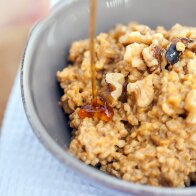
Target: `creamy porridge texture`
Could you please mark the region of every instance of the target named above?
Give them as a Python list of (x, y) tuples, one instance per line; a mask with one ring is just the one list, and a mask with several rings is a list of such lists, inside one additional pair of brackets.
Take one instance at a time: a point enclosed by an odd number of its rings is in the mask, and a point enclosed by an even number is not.
[(57, 79), (65, 93), (61, 98), (60, 102), (65, 112), (70, 115), (70, 125), (73, 129), (73, 137), (69, 147), (70, 152), (87, 164), (99, 167), (99, 169), (107, 173), (128, 181), (157, 186), (184, 187), (196, 182), (196, 28), (183, 26), (178, 24), (167, 30), (162, 27), (157, 27), (154, 31), (146, 26), (131, 22), (128, 26), (118, 25), (108, 33), (102, 33), (97, 36), (95, 40), (95, 61), (97, 85), (97, 91), (100, 98), (106, 101), (109, 106), (113, 109), (114, 114), (108, 122), (95, 118), (81, 118), (79, 115), (80, 108), (90, 103), (92, 99), (91, 80), (91, 71), (89, 45), (89, 40), (84, 40), (73, 42), (69, 54), (70, 65), (62, 70), (57, 72)]

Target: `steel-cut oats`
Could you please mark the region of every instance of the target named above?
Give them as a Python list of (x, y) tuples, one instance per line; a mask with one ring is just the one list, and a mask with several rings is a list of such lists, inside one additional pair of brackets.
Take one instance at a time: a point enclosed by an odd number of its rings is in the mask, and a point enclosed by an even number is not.
[[(97, 81), (97, 87), (100, 95), (113, 107), (114, 113), (112, 120), (107, 123), (98, 119), (86, 118), (82, 119), (77, 115), (80, 107), (90, 103), (92, 98), (89, 44), (88, 40), (84, 40), (73, 42), (69, 54), (70, 65), (62, 70), (57, 72), (57, 78), (64, 92), (60, 102), (65, 112), (70, 115), (70, 125), (73, 129), (73, 136), (69, 148), (70, 152), (87, 164), (99, 167), (102, 171), (128, 181), (157, 186), (184, 187), (196, 182), (196, 52), (196, 28), (182, 26), (178, 24), (174, 26), (168, 31), (162, 27), (157, 27), (154, 31), (146, 26), (131, 22), (128, 26), (118, 25), (108, 33), (102, 33), (97, 36), (95, 42)], [(113, 90), (108, 90), (109, 85), (113, 86)]]

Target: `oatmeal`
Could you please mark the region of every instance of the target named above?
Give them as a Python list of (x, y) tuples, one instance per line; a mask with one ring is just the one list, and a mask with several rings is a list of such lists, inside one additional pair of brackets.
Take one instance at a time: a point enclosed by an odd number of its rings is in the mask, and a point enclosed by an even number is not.
[[(158, 27), (154, 30), (146, 26), (131, 22), (128, 26), (118, 25), (108, 33), (102, 33), (97, 36), (95, 40), (95, 63), (97, 88), (98, 96), (107, 103), (107, 106), (112, 115), (107, 121), (94, 115), (81, 117), (81, 108), (87, 106), (91, 103), (92, 98), (91, 81), (91, 71), (89, 45), (89, 40), (76, 41), (71, 45), (69, 59), (71, 64), (63, 70), (57, 72), (57, 78), (64, 93), (60, 101), (61, 105), (66, 113), (70, 115), (70, 125), (73, 129), (73, 137), (69, 147), (70, 152), (85, 163), (90, 165), (99, 167), (102, 171), (128, 181), (157, 186), (184, 187), (196, 182), (196, 28), (183, 26), (178, 24), (174, 26), (168, 31), (162, 27)], [(100, 101), (100, 107), (105, 107), (104, 103)]]

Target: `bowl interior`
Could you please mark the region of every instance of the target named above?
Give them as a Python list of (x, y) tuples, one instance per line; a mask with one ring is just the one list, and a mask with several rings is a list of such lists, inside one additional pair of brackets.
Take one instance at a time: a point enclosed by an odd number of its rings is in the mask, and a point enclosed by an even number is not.
[[(35, 38), (34, 48), (31, 52), (31, 57), (28, 61), (28, 79), (25, 84), (29, 89), (31, 98), (38, 117), (45, 129), (51, 137), (60, 146), (65, 149), (68, 147), (71, 137), (71, 130), (68, 124), (68, 119), (64, 114), (63, 110), (59, 107), (58, 102), (62, 93), (62, 92), (56, 80), (56, 72), (63, 69), (67, 64), (66, 60), (70, 45), (75, 40), (79, 40), (88, 37), (88, 25), (89, 15), (88, 0), (76, 1), (68, 0), (58, 5), (58, 11), (51, 15), (46, 21), (42, 22), (38, 25), (40, 29)], [(163, 1), (151, 0), (103, 0), (98, 1), (97, 24), (97, 33), (106, 32), (116, 24), (121, 23), (126, 24), (131, 21), (137, 21), (153, 27), (158, 25), (162, 25), (168, 28), (176, 23), (180, 23), (184, 25), (190, 25), (195, 26), (195, 20), (196, 16), (195, 7), (195, 0), (161, 0)]]

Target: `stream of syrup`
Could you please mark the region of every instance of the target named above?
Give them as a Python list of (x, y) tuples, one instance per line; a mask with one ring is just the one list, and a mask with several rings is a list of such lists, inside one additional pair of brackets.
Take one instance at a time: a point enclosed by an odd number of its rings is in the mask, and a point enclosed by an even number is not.
[(113, 116), (113, 109), (108, 105), (106, 101), (105, 102), (102, 98), (98, 98), (97, 94), (96, 79), (95, 59), (95, 42), (94, 44), (95, 36), (95, 30), (96, 12), (96, 8), (97, 0), (89, 0), (90, 2), (90, 18), (89, 27), (90, 47), (90, 58), (91, 70), (92, 78), (91, 76), (92, 88), (92, 99), (91, 104), (83, 106), (79, 111), (78, 114), (80, 118), (87, 118), (85, 117), (93, 118), (97, 118), (106, 122), (108, 122)]
[(96, 13), (96, 6), (97, 0), (90, 0), (90, 18), (89, 29), (90, 45), (90, 58), (91, 70), (92, 78), (91, 76), (92, 86), (92, 93), (93, 99), (96, 99), (97, 97), (96, 79), (95, 60), (95, 46), (94, 42), (95, 36), (95, 29)]

